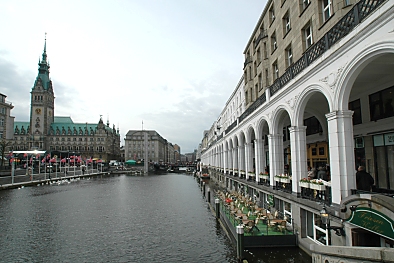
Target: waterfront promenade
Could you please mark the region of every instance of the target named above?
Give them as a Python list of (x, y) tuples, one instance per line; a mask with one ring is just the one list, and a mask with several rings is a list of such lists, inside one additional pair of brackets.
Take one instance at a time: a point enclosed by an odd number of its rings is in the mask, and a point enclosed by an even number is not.
[(88, 177), (100, 175), (105, 174), (109, 174), (109, 171), (103, 171), (96, 169), (88, 169), (83, 171), (78, 167), (63, 168), (58, 172), (44, 172), (28, 174), (25, 169), (21, 170), (15, 170), (15, 176), (2, 174), (0, 178), (0, 190), (8, 189), (19, 188), (26, 186), (34, 186), (53, 183), (54, 182), (60, 182), (63, 180), (70, 180), (79, 178), (84, 177)]

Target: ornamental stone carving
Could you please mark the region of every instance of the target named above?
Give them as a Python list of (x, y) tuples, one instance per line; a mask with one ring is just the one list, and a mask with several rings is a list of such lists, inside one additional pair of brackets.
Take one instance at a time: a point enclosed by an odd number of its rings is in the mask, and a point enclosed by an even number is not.
[(326, 77), (322, 79), (319, 80), (324, 83), (325, 83), (332, 89), (334, 89), (335, 86), (341, 73), (342, 73), (343, 69), (345, 66), (344, 64), (342, 67), (338, 68), (339, 69), (335, 72), (332, 72)]
[(289, 106), (293, 111), (294, 109), (294, 108), (297, 102), (299, 95), (298, 93), (297, 95), (290, 99), (286, 101), (285, 101)]

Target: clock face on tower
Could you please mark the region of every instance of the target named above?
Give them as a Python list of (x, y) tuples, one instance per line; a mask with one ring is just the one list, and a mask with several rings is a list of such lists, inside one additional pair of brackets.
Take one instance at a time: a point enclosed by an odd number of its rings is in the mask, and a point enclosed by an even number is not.
[(42, 109), (38, 108), (35, 110), (36, 114), (41, 114), (41, 110)]

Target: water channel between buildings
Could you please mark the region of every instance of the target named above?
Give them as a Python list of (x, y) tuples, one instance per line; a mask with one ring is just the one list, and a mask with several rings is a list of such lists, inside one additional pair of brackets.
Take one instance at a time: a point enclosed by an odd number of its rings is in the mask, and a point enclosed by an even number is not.
[[(231, 243), (204, 199), (198, 184), (193, 177), (185, 174), (166, 174), (162, 175), (138, 176), (119, 175), (106, 177), (87, 178), (69, 183), (31, 187), (0, 191), (0, 244), (2, 253), (0, 262), (238, 262), (235, 244)], [(269, 248), (244, 251), (248, 262), (293, 262), (310, 263), (312, 259), (299, 248)]]

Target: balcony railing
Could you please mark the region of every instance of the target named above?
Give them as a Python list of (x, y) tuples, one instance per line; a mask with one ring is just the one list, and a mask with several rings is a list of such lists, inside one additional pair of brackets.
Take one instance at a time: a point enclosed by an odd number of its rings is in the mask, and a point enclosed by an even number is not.
[[(289, 67), (287, 71), (274, 82), (269, 88), (271, 97), (282, 88), (292, 79), (296, 76), (322, 55), (322, 54), (339, 41), (350, 32), (369, 15), (378, 8), (381, 4), (388, 0), (361, 0), (318, 41), (311, 46), (304, 54), (302, 57)], [(240, 122), (244, 119), (256, 109), (254, 103), (241, 115)], [(265, 103), (265, 94), (263, 94), (264, 98)]]
[(245, 61), (244, 63), (244, 67), (245, 69), (246, 65), (252, 62), (252, 57), (250, 56), (248, 56)]
[[(272, 85), (268, 87), (271, 97), (306, 68), (332, 46), (339, 41), (350, 32), (368, 16), (387, 0), (361, 0), (340, 20), (319, 40), (310, 47), (304, 54), (304, 55), (288, 68), (284, 74), (274, 81)], [(266, 96), (265, 91), (261, 96), (254, 101), (252, 105), (243, 112), (239, 119), (233, 122), (224, 132), (227, 134), (251, 114), (260, 106), (266, 102)], [(247, 64), (252, 62), (252, 59), (249, 55), (244, 62), (244, 69)], [(264, 33), (260, 33), (259, 37), (265, 37)], [(257, 38), (255, 44), (258, 43), (257, 39), (262, 40)], [(217, 141), (215, 140), (212, 145)]]
[(259, 43), (263, 38), (268, 37), (267, 30), (262, 30), (257, 38), (254, 42), (254, 48), (256, 48)]

